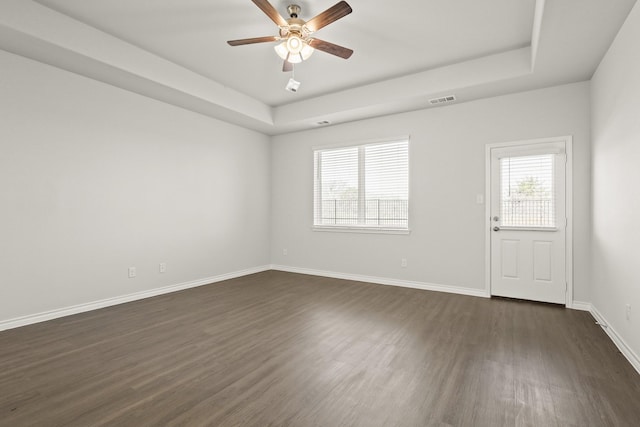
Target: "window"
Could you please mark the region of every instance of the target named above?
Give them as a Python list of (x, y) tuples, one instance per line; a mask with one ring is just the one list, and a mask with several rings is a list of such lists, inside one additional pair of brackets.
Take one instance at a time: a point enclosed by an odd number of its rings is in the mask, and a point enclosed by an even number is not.
[(509, 227), (534, 227), (551, 228), (556, 226), (555, 209), (555, 191), (553, 183), (554, 158), (553, 154), (500, 158), (501, 192), (500, 214), (502, 221), (502, 225)]
[(366, 230), (383, 231), (408, 231), (408, 168), (409, 145), (408, 138), (396, 140), (336, 148), (318, 149), (314, 151), (314, 226), (318, 229)]

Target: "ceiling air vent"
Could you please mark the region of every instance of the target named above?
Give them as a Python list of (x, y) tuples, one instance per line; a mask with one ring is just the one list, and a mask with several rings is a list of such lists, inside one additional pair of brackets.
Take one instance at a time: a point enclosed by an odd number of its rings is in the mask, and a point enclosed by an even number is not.
[(455, 95), (449, 95), (447, 96), (446, 96), (430, 99), (429, 102), (431, 105), (435, 105), (439, 104), (448, 103), (456, 101), (456, 99)]

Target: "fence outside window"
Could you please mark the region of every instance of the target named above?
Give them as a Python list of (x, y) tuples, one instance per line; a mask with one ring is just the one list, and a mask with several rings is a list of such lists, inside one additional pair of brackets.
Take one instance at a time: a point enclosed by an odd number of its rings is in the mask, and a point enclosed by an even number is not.
[(525, 199), (520, 199), (502, 200), (501, 213), (501, 222), (503, 226), (526, 227), (555, 227), (553, 200), (551, 198), (537, 199)]
[(408, 200), (388, 199), (371, 199), (365, 200), (365, 213), (364, 224), (358, 223), (358, 200), (350, 199), (324, 199), (322, 202), (322, 212), (321, 225), (362, 225), (375, 226), (398, 227), (408, 227)]

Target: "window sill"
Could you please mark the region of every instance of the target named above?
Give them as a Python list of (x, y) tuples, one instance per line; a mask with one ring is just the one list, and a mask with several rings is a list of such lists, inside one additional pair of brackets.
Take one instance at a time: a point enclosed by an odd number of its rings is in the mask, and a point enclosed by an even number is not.
[(385, 234), (406, 235), (410, 234), (411, 230), (409, 229), (387, 228), (372, 227), (358, 226), (312, 226), (312, 231), (327, 232), (352, 233), (381, 234)]

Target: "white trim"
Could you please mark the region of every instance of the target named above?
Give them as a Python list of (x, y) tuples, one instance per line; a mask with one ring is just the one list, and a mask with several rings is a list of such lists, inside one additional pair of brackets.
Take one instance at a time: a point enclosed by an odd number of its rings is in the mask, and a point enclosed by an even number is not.
[(532, 33), (531, 42), (531, 71), (533, 72), (535, 69), (541, 30), (543, 19), (545, 4), (545, 0), (536, 0), (534, 12), (534, 16)]
[(465, 287), (436, 284), (388, 278), (361, 275), (328, 271), (278, 265), (271, 265), (272, 270), (333, 278), (363, 282), (383, 285), (409, 288), (432, 291), (486, 298), (488, 297), (484, 289), (477, 289)]
[(491, 192), (491, 179), (492, 175), (491, 164), (492, 156), (491, 149), (496, 144), (488, 144), (485, 148), (485, 215), (483, 223), (485, 228), (485, 292), (489, 297), (491, 294), (491, 218), (492, 205)]
[[(486, 290), (455, 286), (403, 280), (360, 275), (278, 265), (266, 265), (216, 276), (116, 297), (49, 311), (7, 320), (0, 321), (0, 331), (16, 328), (85, 312), (152, 297), (215, 283), (265, 271), (273, 270), (333, 278), (385, 285), (456, 294), (486, 298), (491, 298)], [(640, 374), (640, 359), (596, 308), (590, 303), (578, 301), (572, 301), (571, 308), (575, 310), (589, 311), (596, 321), (607, 326), (602, 328), (616, 346), (636, 370)]]
[(564, 143), (564, 139), (560, 139), (550, 142), (533, 142), (529, 144), (522, 144), (518, 143), (512, 146), (508, 146), (492, 147), (492, 153), (495, 153), (495, 158), (500, 159), (511, 157), (514, 155), (525, 156), (552, 154), (565, 154), (565, 148), (564, 144), (558, 144), (559, 142)]
[(591, 312), (592, 308), (592, 304), (587, 302), (577, 301), (573, 300), (570, 308), (574, 310)]
[(411, 230), (407, 228), (408, 229), (390, 228), (377, 227), (357, 226), (340, 226), (318, 225), (312, 226), (312, 231), (323, 232), (332, 232), (355, 233), (384, 234), (391, 234), (406, 235), (410, 234)]
[(603, 326), (602, 328), (609, 337), (638, 373), (640, 373), (640, 357), (632, 350), (604, 317), (593, 305), (590, 312), (597, 322)]
[(563, 136), (508, 142), (486, 144), (485, 149), (485, 219), (488, 223), (485, 223), (485, 288), (487, 295), (491, 295), (491, 232), (491, 166), (492, 150), (496, 149), (535, 144), (545, 144), (557, 142), (564, 142), (566, 156), (565, 179), (565, 213), (567, 220), (565, 231), (565, 277), (567, 285), (565, 300), (565, 307), (574, 309), (573, 292), (573, 172), (573, 138), (571, 134)]
[[(143, 299), (197, 287), (271, 270), (303, 274), (393, 286), (449, 293), (486, 298), (490, 298), (490, 294), (485, 289), (481, 289), (404, 280), (352, 274), (278, 265), (266, 265), (216, 276), (135, 293), (91, 302), (49, 311), (6, 320), (0, 320), (0, 331), (16, 328), (94, 310)], [(573, 301), (571, 309), (594, 312), (590, 303)]]
[(399, 135), (401, 136), (378, 138), (362, 140), (350, 140), (336, 143), (313, 146), (311, 148), (313, 152), (324, 151), (341, 148), (376, 145), (388, 143), (402, 141), (406, 140), (410, 144), (411, 134)]
[(510, 141), (506, 142), (493, 143), (485, 144), (491, 148), (505, 148), (514, 146), (525, 145), (548, 143), (560, 142), (561, 141), (572, 140), (572, 135), (561, 135), (563, 136), (537, 138), (525, 140)]
[(134, 301), (174, 292), (201, 286), (236, 278), (269, 270), (270, 266), (266, 265), (216, 276), (159, 288), (134, 293), (76, 305), (6, 320), (0, 320), (0, 331), (10, 329), (55, 319), (67, 316)]
[(548, 232), (557, 232), (559, 229), (556, 227), (541, 227), (519, 226), (502, 226), (501, 225), (500, 230), (513, 231), (525, 231)]
[(574, 308), (574, 289), (573, 272), (574, 268), (573, 251), (573, 136), (565, 136), (565, 149), (566, 153), (565, 176), (565, 213), (566, 217), (565, 238), (565, 247), (566, 257), (565, 274), (567, 286), (566, 293), (566, 308)]

